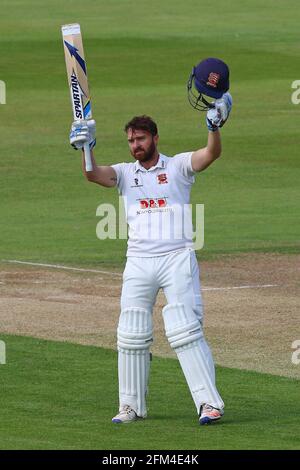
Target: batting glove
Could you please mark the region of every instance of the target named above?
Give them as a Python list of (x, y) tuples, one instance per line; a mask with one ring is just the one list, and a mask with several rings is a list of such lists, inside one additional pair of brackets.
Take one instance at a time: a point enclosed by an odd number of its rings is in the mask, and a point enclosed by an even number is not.
[(84, 144), (88, 142), (91, 150), (96, 144), (96, 136), (95, 138), (96, 130), (96, 124), (95, 120), (79, 120), (73, 122), (71, 127), (70, 136), (70, 143), (74, 149), (78, 150), (83, 148)]
[(219, 99), (214, 102), (214, 108), (209, 109), (207, 113), (206, 121), (208, 129), (213, 132), (220, 128), (224, 125), (228, 118), (232, 107), (232, 98), (229, 92), (223, 94), (222, 98)]

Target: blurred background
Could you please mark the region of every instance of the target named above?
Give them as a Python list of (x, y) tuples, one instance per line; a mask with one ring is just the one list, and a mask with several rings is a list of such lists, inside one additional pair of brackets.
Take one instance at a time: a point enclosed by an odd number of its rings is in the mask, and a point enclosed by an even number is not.
[(81, 24), (91, 92), (93, 114), (97, 122), (97, 145), (95, 153), (98, 164), (109, 164), (131, 160), (123, 130), (124, 123), (137, 114), (148, 114), (156, 120), (159, 127), (161, 152), (170, 155), (196, 149), (206, 144), (207, 133), (204, 116), (191, 108), (186, 98), (186, 83), (193, 66), (206, 57), (219, 57), (230, 65), (231, 88), (234, 104), (230, 119), (222, 130), (223, 157), (198, 177), (192, 192), (192, 203), (205, 203), (205, 248), (197, 254), (201, 259), (209, 259), (219, 254), (255, 251), (293, 253), (299, 251), (299, 106), (292, 104), (292, 81), (300, 79), (299, 6), (297, 0), (200, 1), (190, 0), (139, 0), (96, 0), (77, 1), (1, 0), (0, 37), (1, 68), (0, 77), (6, 84), (6, 105), (0, 105), (1, 153), (0, 189), (1, 193), (0, 232), (0, 259), (14, 259), (38, 262), (58, 262), (79, 265), (118, 265), (124, 263), (126, 240), (98, 240), (96, 236), (96, 208), (102, 202), (118, 204), (117, 189), (107, 189), (87, 183), (82, 175), (80, 155), (69, 146), (69, 131), (72, 117), (60, 28), (62, 24), (76, 22)]

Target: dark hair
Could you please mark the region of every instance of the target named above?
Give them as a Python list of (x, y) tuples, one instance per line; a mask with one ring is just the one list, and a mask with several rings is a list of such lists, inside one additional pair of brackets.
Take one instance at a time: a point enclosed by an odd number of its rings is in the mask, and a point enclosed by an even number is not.
[(152, 119), (152, 118), (146, 115), (141, 115), (143, 116), (136, 116), (134, 117), (125, 125), (124, 130), (127, 134), (128, 129), (137, 130), (143, 130), (148, 132), (152, 134), (152, 136), (156, 136), (158, 133), (158, 129), (156, 124)]

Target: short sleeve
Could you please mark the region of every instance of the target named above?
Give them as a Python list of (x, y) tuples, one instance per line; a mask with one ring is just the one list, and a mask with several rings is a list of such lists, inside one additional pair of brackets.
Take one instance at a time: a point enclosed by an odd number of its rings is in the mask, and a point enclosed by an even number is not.
[(175, 155), (172, 159), (177, 169), (184, 177), (189, 183), (194, 183), (195, 179), (195, 173), (192, 168), (192, 164), (191, 160), (193, 152), (185, 152), (187, 153), (182, 153)]

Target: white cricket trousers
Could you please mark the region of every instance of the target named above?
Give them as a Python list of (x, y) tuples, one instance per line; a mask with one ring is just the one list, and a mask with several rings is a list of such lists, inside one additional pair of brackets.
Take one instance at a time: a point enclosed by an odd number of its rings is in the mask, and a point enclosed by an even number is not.
[[(123, 276), (123, 282), (121, 300), (121, 312), (124, 312), (122, 323), (119, 327), (121, 334), (125, 327), (127, 337), (131, 337), (130, 320), (126, 319), (126, 314), (134, 318), (135, 325), (143, 315), (139, 312), (151, 312), (147, 314), (152, 316), (153, 309), (159, 289), (163, 289), (168, 305), (163, 311), (166, 331), (170, 344), (175, 350), (179, 359), (198, 412), (206, 397), (211, 397), (210, 404), (217, 407), (223, 407), (224, 404), (215, 387), (215, 372), (214, 363), (210, 349), (205, 340), (202, 333), (203, 313), (198, 263), (194, 250), (186, 249), (160, 256), (152, 257), (128, 257)], [(119, 351), (119, 386), (120, 406), (127, 404), (130, 397), (125, 392), (126, 372), (122, 360), (124, 354)], [(196, 327), (200, 325), (201, 335), (198, 331), (198, 337), (202, 335), (201, 339), (192, 342), (188, 337)], [(187, 320), (193, 327), (190, 332), (184, 330), (185, 318), (184, 311), (188, 312)], [(146, 416), (146, 406), (144, 401), (138, 409), (141, 416)], [(147, 383), (148, 366), (143, 368), (143, 383)], [(180, 322), (180, 347), (174, 347), (178, 344), (178, 326)], [(132, 377), (131, 369), (126, 367)], [(187, 340), (181, 341), (182, 336)], [(201, 381), (199, 375), (204, 377)], [(131, 405), (135, 403), (132, 398)]]
[(200, 286), (199, 267), (194, 250), (188, 249), (180, 251), (172, 252), (168, 254), (151, 258), (145, 257), (128, 257), (123, 276), (123, 283), (121, 299), (121, 310), (132, 306), (144, 308), (152, 312), (156, 299), (159, 290), (162, 289), (165, 295), (168, 304), (180, 302), (187, 306), (191, 306), (200, 322), (202, 323), (203, 315), (202, 300)]

